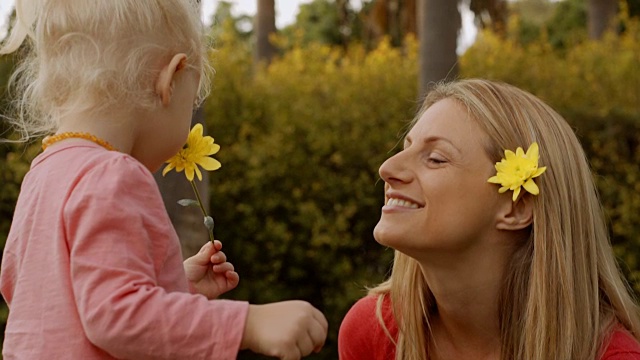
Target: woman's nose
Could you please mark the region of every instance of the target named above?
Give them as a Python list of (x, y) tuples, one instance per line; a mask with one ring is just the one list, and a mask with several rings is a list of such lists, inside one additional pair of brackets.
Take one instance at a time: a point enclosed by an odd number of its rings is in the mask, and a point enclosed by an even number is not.
[(379, 170), (379, 174), (382, 179), (387, 183), (391, 184), (396, 183), (405, 183), (410, 181), (411, 177), (411, 173), (406, 167), (406, 159), (404, 155), (405, 151), (403, 150), (393, 156), (389, 158), (380, 166)]

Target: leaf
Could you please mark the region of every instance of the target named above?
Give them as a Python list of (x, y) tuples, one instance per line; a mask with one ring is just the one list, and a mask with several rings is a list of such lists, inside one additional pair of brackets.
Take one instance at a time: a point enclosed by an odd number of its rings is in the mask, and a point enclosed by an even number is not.
[(199, 206), (198, 202), (196, 200), (190, 199), (182, 199), (177, 201), (178, 204), (184, 207), (191, 206)]
[(209, 231), (213, 231), (214, 227), (214, 221), (212, 217), (210, 216), (206, 216), (204, 219), (204, 224), (207, 228)]

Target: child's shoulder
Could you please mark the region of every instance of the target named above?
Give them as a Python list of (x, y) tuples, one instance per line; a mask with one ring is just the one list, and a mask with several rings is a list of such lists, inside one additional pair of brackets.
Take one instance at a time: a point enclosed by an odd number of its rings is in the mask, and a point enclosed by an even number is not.
[(55, 173), (55, 178), (74, 184), (74, 191), (82, 189), (106, 192), (112, 191), (133, 190), (151, 186), (155, 187), (155, 181), (151, 172), (143, 165), (130, 155), (114, 151), (107, 151), (101, 147), (90, 144), (74, 145), (62, 145), (44, 152), (35, 159), (32, 165), (32, 171), (40, 176), (50, 177)]
[(152, 174), (138, 161), (130, 155), (116, 151), (105, 151), (105, 149), (97, 145), (91, 144), (61, 144), (60, 147), (53, 149), (49, 152), (44, 152), (35, 159), (33, 166), (37, 166), (41, 162), (50, 161), (56, 166), (65, 166), (77, 168), (84, 172), (92, 171), (96, 169), (102, 170), (106, 173), (131, 172), (135, 173), (139, 172), (150, 175)]

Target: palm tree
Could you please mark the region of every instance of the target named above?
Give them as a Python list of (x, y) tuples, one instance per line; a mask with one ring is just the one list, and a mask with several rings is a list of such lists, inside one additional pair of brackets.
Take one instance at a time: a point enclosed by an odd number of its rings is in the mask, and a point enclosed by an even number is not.
[(457, 55), (456, 50), (458, 33), (461, 26), (461, 20), (457, 1), (447, 0), (418, 0), (418, 35), (420, 43), (419, 50), (419, 95), (422, 96), (434, 82), (454, 79), (457, 75)]
[(588, 7), (588, 31), (590, 39), (599, 39), (611, 24), (611, 21), (615, 16), (617, 9), (617, 1), (611, 0), (589, 0)]
[(275, 0), (257, 0), (257, 12), (255, 22), (256, 42), (255, 61), (259, 62), (263, 61), (270, 62), (275, 54), (275, 48), (268, 39), (271, 34), (276, 32), (275, 19)]

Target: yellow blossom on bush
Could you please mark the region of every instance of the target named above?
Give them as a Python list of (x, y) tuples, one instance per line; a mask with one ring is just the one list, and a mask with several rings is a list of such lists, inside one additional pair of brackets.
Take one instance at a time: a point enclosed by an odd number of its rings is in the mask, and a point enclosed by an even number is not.
[(203, 126), (200, 124), (196, 124), (189, 133), (187, 141), (183, 148), (175, 155), (166, 162), (168, 164), (162, 172), (163, 176), (174, 168), (178, 172), (185, 171), (185, 175), (189, 181), (193, 181), (195, 172), (199, 180), (203, 180), (199, 165), (205, 170), (211, 171), (216, 170), (221, 167), (221, 162), (208, 156), (216, 154), (219, 150), (220, 146), (214, 143), (214, 139), (209, 136), (203, 136)]
[(505, 150), (505, 158), (495, 164), (495, 169), (498, 171), (496, 175), (488, 179), (488, 182), (502, 185), (498, 192), (503, 193), (509, 190), (513, 190), (513, 201), (516, 201), (522, 187), (531, 194), (535, 195), (539, 195), (539, 188), (532, 179), (539, 176), (546, 170), (546, 166), (538, 168), (539, 152), (538, 144), (534, 141), (525, 153), (521, 147), (518, 147), (515, 153), (510, 150)]

